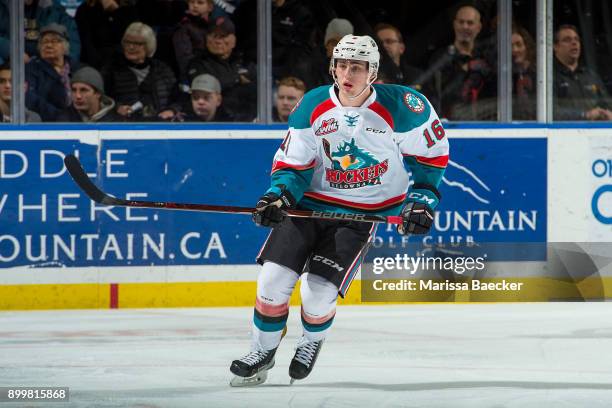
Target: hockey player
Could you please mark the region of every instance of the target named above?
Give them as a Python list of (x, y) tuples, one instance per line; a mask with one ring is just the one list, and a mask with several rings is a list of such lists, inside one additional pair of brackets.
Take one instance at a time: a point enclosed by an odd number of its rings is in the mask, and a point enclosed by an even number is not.
[(334, 49), (329, 68), (335, 85), (319, 87), (308, 92), (296, 106), (289, 118), (289, 131), (274, 158), (270, 187), (256, 204), (255, 224), (273, 228), (258, 257), (258, 262), (263, 265), (258, 280), (252, 331), (251, 353), (232, 362), (230, 369), (236, 376), (230, 384), (234, 386), (261, 384), (266, 379), (268, 370), (274, 365), (274, 356), (286, 328), (289, 300), (296, 283), (301, 276), (301, 317), (303, 331), (289, 368), (291, 380), (306, 378), (311, 371), (334, 319), (338, 294), (344, 297), (355, 275), (374, 232), (373, 224), (333, 220), (319, 220), (285, 217), (284, 209), (297, 208), (343, 213), (402, 215), (403, 223), (397, 227), (399, 234), (423, 234), (429, 231), (440, 196), (437, 190), (448, 160), (449, 147), (445, 132), (436, 113), (426, 98), (411, 88), (397, 85), (374, 85), (379, 65), (379, 52), (375, 41), (369, 36), (345, 35)]

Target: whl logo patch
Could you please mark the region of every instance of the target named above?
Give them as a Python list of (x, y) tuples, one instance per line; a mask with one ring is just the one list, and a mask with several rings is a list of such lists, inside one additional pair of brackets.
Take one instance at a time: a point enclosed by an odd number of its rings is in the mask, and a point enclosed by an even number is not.
[(338, 129), (338, 123), (335, 118), (330, 118), (332, 119), (323, 120), (323, 121), (320, 127), (315, 131), (315, 135), (320, 136), (326, 135), (337, 131)]
[(325, 178), (332, 188), (345, 189), (361, 188), (370, 185), (380, 184), (380, 178), (388, 169), (388, 159), (381, 162), (376, 159), (372, 154), (358, 147), (355, 143), (354, 137), (350, 142), (345, 141), (337, 147), (336, 152), (330, 152), (330, 146), (328, 141), (324, 139), (323, 145), (326, 155), (332, 162), (332, 168), (326, 168), (326, 174)]

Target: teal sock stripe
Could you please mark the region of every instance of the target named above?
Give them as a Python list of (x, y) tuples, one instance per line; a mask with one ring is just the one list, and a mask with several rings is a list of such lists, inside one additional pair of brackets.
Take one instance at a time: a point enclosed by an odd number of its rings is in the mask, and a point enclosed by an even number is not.
[(334, 317), (331, 318), (327, 321), (323, 323), (317, 324), (311, 324), (305, 321), (303, 317), (302, 318), (302, 323), (305, 330), (311, 332), (320, 332), (325, 330), (329, 328), (332, 324), (333, 323)]
[(270, 317), (263, 315), (256, 310), (255, 309), (253, 319), (254, 325), (260, 330), (266, 332), (274, 332), (281, 331), (286, 326), (286, 322), (288, 318), (288, 314), (282, 316), (274, 317)]

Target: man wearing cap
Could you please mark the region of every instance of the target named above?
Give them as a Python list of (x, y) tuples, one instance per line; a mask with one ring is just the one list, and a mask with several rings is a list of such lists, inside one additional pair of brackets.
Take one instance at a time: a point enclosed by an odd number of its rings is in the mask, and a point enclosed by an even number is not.
[(191, 85), (189, 102), (185, 104), (184, 111), (179, 113), (174, 117), (173, 121), (196, 122), (223, 122), (232, 121), (232, 119), (225, 111), (222, 105), (221, 84), (216, 78), (208, 74), (201, 74), (194, 79)]
[(225, 17), (220, 17), (215, 20), (206, 36), (206, 50), (200, 55), (189, 62), (187, 72), (189, 84), (200, 74), (209, 74), (213, 76), (220, 82), (225, 106), (229, 114), (238, 120), (251, 121), (256, 115), (255, 95), (256, 97), (255, 71), (254, 66), (245, 66), (240, 57), (233, 53), (236, 44), (235, 27), (232, 21)]
[(59, 112), (70, 106), (71, 100), (70, 77), (72, 72), (76, 70), (78, 62), (74, 62), (69, 58), (70, 48), (66, 27), (53, 23), (40, 29), (39, 50), (40, 56), (32, 58), (30, 62), (26, 64), (25, 77), (28, 87), (25, 99), (26, 107), (40, 114), (43, 121), (55, 121)]
[[(70, 56), (73, 61), (78, 61), (80, 57), (80, 40), (77, 27), (74, 21), (66, 11), (59, 1), (49, 0), (24, 0), (25, 54), (26, 64), (31, 57), (38, 55), (38, 45), (41, 34), (41, 28), (53, 23), (63, 25), (67, 31), (67, 37), (70, 44)], [(0, 0), (0, 60), (7, 60), (10, 54), (9, 7), (9, 0)]]
[(73, 74), (71, 83), (72, 99), (72, 106), (61, 112), (57, 120), (59, 122), (111, 122), (120, 121), (122, 117), (115, 112), (115, 104), (114, 100), (104, 94), (104, 84), (101, 74), (95, 69), (91, 67), (83, 67)]

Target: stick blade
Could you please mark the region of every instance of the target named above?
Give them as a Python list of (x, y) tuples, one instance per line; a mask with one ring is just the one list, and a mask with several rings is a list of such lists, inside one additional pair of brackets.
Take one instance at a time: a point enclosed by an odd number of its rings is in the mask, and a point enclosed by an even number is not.
[(64, 163), (68, 171), (75, 182), (86, 195), (95, 202), (102, 204), (106, 204), (105, 199), (109, 197), (104, 193), (90, 180), (77, 157), (69, 153), (64, 159)]

